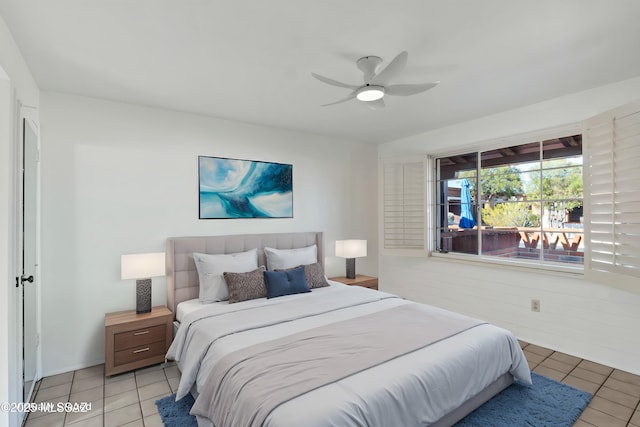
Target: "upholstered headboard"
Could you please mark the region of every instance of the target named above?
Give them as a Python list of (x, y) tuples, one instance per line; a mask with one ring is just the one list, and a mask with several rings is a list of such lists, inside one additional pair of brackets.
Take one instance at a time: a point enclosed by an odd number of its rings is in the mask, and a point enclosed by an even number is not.
[(254, 248), (258, 248), (258, 265), (266, 265), (263, 247), (269, 247), (280, 249), (291, 249), (300, 248), (316, 244), (318, 251), (318, 262), (324, 266), (324, 257), (323, 236), (322, 232), (296, 232), (292, 233), (258, 234), (192, 237), (174, 237), (167, 240), (166, 258), (167, 278), (167, 307), (175, 313), (177, 305), (181, 302), (199, 297), (199, 280), (193, 256), (193, 252), (209, 254), (221, 254), (241, 252)]

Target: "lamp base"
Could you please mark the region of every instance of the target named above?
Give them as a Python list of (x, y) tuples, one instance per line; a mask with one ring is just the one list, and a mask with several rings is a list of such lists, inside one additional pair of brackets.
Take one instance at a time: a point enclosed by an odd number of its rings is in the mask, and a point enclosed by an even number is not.
[(151, 279), (140, 279), (136, 281), (136, 313), (138, 314), (151, 312)]
[(355, 271), (355, 258), (347, 258), (346, 261), (346, 277), (350, 279), (355, 279), (356, 276)]

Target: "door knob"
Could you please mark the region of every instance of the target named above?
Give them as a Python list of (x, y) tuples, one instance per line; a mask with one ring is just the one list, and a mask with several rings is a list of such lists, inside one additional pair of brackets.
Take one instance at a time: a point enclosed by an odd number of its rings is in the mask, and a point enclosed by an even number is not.
[(22, 275), (20, 278), (21, 285), (22, 283), (23, 285), (25, 281), (26, 282), (33, 283), (34, 279), (34, 276), (32, 275), (28, 276)]

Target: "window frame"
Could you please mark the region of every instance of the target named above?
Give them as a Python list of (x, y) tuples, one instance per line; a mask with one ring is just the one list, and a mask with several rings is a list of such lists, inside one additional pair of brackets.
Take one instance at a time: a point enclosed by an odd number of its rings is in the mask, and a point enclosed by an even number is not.
[[(437, 204), (438, 192), (436, 176), (437, 158), (467, 154), (474, 152), (480, 153), (493, 150), (556, 138), (566, 137), (583, 133), (583, 127), (582, 122), (578, 122), (536, 131), (482, 141), (452, 150), (442, 151), (430, 154), (428, 158), (428, 169), (432, 176), (432, 180), (427, 187), (427, 205), (431, 212), (427, 226), (429, 238), (428, 251), (431, 257), (459, 262), (472, 262), (484, 265), (491, 264), (506, 268), (510, 268), (530, 270), (540, 270), (553, 273), (583, 276), (586, 268), (586, 250), (584, 264), (563, 263), (550, 261), (532, 260), (525, 260), (514, 258), (503, 258), (481, 254), (481, 241), (480, 239), (477, 254), (469, 254), (457, 252), (449, 252), (445, 253), (437, 251), (438, 228), (437, 215), (432, 214), (438, 210)], [(583, 184), (585, 183), (584, 154), (583, 146)], [(583, 204), (587, 202), (583, 193)], [(478, 163), (478, 168), (481, 168), (481, 163)]]

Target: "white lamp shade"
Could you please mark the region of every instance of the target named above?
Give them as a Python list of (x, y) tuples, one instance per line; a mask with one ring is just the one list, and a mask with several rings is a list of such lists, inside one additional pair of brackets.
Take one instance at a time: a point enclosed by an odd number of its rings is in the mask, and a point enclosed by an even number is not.
[(337, 240), (336, 243), (335, 250), (336, 256), (346, 258), (354, 258), (363, 257), (367, 256), (367, 240)]
[(164, 276), (166, 274), (165, 267), (165, 253), (145, 253), (141, 254), (126, 254), (121, 256), (121, 280), (132, 279), (143, 279), (160, 276)]

